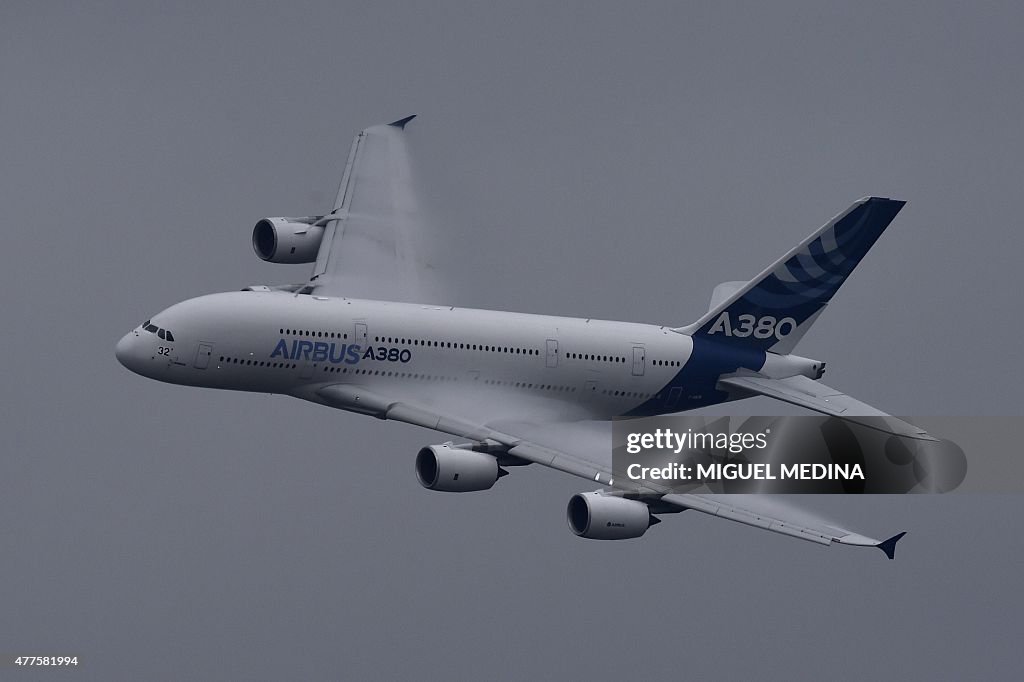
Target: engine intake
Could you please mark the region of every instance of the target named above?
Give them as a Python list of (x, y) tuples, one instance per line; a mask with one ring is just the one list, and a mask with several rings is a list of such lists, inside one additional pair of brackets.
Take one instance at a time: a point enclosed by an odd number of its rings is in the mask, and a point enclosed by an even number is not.
[(274, 217), (260, 219), (253, 229), (252, 240), (254, 251), (264, 261), (287, 264), (310, 263), (316, 260), (325, 228), (315, 224), (319, 217), (297, 218)]
[(578, 536), (590, 539), (611, 540), (636, 538), (642, 536), (650, 526), (661, 521), (652, 516), (647, 505), (639, 501), (595, 492), (575, 494), (570, 500), (567, 509), (567, 518), (570, 529)]
[(421, 449), (416, 457), (415, 466), (417, 478), (421, 485), (427, 489), (446, 492), (470, 492), (490, 489), (499, 478), (507, 474), (506, 470), (500, 468), (495, 457), (491, 455), (445, 445), (433, 445)]

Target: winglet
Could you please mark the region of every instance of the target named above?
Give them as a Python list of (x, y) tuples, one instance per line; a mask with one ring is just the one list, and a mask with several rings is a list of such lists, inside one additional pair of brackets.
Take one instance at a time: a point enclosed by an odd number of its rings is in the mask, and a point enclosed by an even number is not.
[(388, 124), (387, 125), (401, 129), (405, 128), (406, 124), (416, 117), (416, 114), (414, 114), (395, 121)]
[(894, 560), (894, 555), (896, 544), (907, 532), (901, 532), (880, 543), (876, 546), (883, 551), (890, 560)]

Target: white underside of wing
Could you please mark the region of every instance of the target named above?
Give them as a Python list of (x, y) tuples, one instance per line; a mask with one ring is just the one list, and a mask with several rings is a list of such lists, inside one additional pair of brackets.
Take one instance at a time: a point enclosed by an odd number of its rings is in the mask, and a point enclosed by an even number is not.
[(321, 402), (338, 408), (420, 426), (458, 437), (481, 442), (488, 441), (506, 446), (509, 453), (522, 459), (581, 477), (613, 491), (645, 495), (681, 509), (691, 509), (766, 530), (825, 545), (837, 543), (861, 546), (879, 546), (879, 541), (835, 526), (817, 518), (810, 512), (791, 507), (765, 496), (747, 495), (679, 494), (652, 482), (637, 482), (614, 470), (612, 460), (612, 429), (609, 421), (562, 421), (497, 418), (475, 420), (454, 412), (444, 412), (437, 397), (430, 406), (408, 398), (388, 397), (366, 388), (344, 384), (319, 387), (316, 397)]

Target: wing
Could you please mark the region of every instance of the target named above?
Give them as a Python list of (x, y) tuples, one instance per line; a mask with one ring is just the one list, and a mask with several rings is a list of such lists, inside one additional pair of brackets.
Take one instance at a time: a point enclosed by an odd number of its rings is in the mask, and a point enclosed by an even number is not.
[(325, 295), (417, 302), (429, 302), (435, 299), (423, 245), (426, 240), (424, 222), (416, 200), (409, 157), (406, 147), (404, 127), (414, 115), (388, 124), (369, 127), (354, 138), (337, 197), (331, 212), (317, 222), (325, 228), (310, 283), (313, 292)]
[(918, 427), (881, 411), (812, 379), (802, 376), (797, 376), (784, 379), (775, 379), (748, 377), (737, 377), (721, 379), (718, 383), (721, 390), (740, 393), (740, 397), (749, 397), (753, 395), (761, 395), (797, 405), (817, 412), (837, 417), (896, 435), (922, 440), (937, 440)]
[(792, 537), (825, 545), (834, 543), (857, 546), (879, 547), (891, 560), (897, 542), (903, 534), (881, 541), (818, 521), (796, 510), (786, 511), (776, 505), (767, 509), (752, 496), (736, 495), (704, 495), (675, 493), (653, 481), (638, 482), (613, 469), (611, 457), (611, 422), (562, 422), (548, 423), (474, 420), (443, 413), (434, 406), (393, 399), (357, 386), (338, 384), (319, 388), (316, 396), (322, 403), (345, 410), (415, 425), (474, 441), (499, 445), (511, 456), (590, 480), (624, 494), (637, 496), (649, 504), (656, 514), (690, 509)]

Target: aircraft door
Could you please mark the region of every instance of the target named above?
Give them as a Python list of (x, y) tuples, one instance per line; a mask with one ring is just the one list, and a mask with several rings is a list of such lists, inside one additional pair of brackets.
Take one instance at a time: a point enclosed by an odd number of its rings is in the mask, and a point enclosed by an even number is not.
[(546, 367), (550, 368), (554, 368), (558, 366), (558, 341), (554, 339), (546, 339)]
[(633, 353), (632, 376), (643, 376), (645, 372), (645, 347), (641, 345), (637, 345), (633, 347)]
[(355, 325), (354, 339), (355, 343), (359, 344), (365, 349), (368, 337), (368, 328), (366, 322), (356, 322)]
[(213, 349), (211, 344), (201, 342), (198, 346), (194, 360), (194, 367), (198, 369), (206, 369), (209, 364)]

